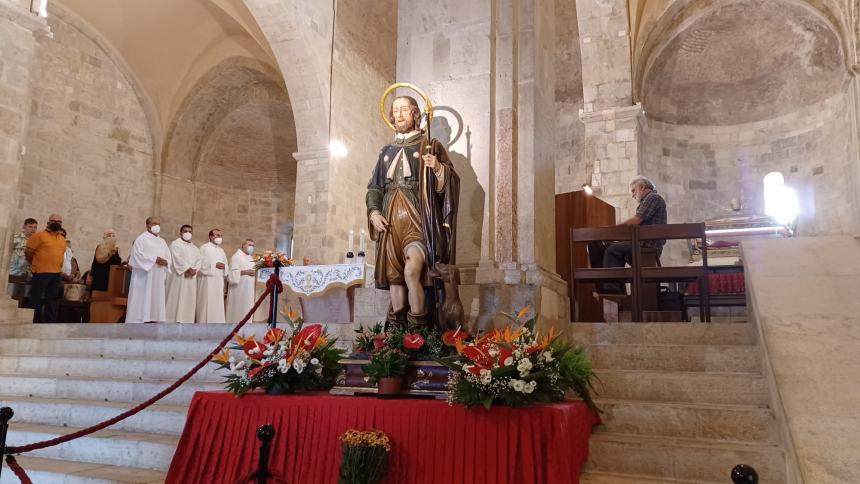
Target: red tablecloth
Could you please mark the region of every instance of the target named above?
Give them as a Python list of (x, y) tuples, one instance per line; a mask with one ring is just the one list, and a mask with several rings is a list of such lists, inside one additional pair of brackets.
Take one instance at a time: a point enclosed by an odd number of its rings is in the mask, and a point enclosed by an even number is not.
[(256, 394), (238, 398), (222, 392), (199, 392), (194, 396), (184, 430), (168, 474), (167, 483), (193, 484), (233, 483), (256, 468), (259, 445), (255, 435), (258, 427), (269, 422), (276, 428), (270, 467), (293, 483), (314, 484), (337, 483), (341, 454), (338, 436), (348, 429), (382, 429), (392, 440), (387, 483), (431, 484), (450, 483), (578, 483), (580, 470), (587, 458), (591, 426), (599, 421), (582, 402), (575, 401), (517, 409), (495, 407), (489, 411), (482, 408), (469, 410), (440, 401), (407, 399), (383, 400), (372, 397), (352, 397), (321, 395), (268, 396)]

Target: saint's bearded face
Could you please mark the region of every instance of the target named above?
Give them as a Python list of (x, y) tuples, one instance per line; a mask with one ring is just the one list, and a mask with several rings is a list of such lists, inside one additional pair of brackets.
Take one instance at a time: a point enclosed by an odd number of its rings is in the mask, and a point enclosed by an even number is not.
[(397, 98), (393, 103), (391, 111), (394, 125), (398, 133), (407, 133), (415, 129), (416, 125), (416, 121), (417, 107), (413, 106), (407, 98)]

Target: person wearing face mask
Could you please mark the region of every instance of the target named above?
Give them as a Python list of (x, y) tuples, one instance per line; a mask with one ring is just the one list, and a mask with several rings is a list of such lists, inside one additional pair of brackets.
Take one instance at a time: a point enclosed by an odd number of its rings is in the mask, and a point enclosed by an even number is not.
[(255, 273), (253, 255), (255, 243), (252, 239), (246, 239), (240, 248), (233, 255), (230, 260), (230, 269), (228, 277), (227, 322), (234, 323), (240, 322), (252, 307), (255, 300)]
[(146, 222), (146, 231), (136, 238), (133, 244), (128, 266), (132, 269), (125, 323), (166, 322), (166, 279), (171, 265), (171, 255), (168, 247), (163, 238), (159, 237), (160, 229), (160, 220), (156, 217), (147, 217)]
[(222, 229), (212, 229), (209, 233), (209, 241), (200, 247), (201, 266), (197, 276), (197, 289), (196, 322), (201, 323), (226, 323), (224, 297), (224, 284), (225, 278), (229, 271), (226, 254), (221, 246), (223, 239)]
[(103, 240), (96, 247), (93, 260), (91, 266), (90, 276), (92, 280), (90, 288), (94, 291), (107, 291), (109, 278), (110, 266), (117, 265), (121, 265), (122, 260), (118, 250), (116, 235), (114, 229), (107, 229), (103, 231)]
[(30, 296), (30, 305), (34, 310), (33, 323), (57, 323), (58, 295), (60, 289), (61, 277), (66, 251), (66, 242), (61, 232), (63, 219), (61, 215), (53, 214), (49, 217), (46, 230), (35, 233), (26, 241), (25, 256), (31, 268), (32, 274)]
[(197, 274), (201, 266), (200, 249), (192, 243), (193, 229), (191, 225), (183, 225), (180, 229), (180, 237), (173, 241), (169, 246), (172, 258), (172, 269), (168, 277), (167, 312), (167, 322), (188, 323), (194, 323), (197, 297)]

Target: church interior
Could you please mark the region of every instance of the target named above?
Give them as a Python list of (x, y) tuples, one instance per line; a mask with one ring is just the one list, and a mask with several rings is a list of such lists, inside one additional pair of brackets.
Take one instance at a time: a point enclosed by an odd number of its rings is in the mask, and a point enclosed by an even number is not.
[[(443, 146), (459, 181), (456, 224), (456, 284), (463, 312), (459, 323), (473, 335), (499, 328), (499, 315), (531, 308), (539, 332), (550, 332), (584, 348), (592, 364), (599, 421), (586, 437), (581, 469), (539, 459), (518, 478), (451, 474), (434, 482), (730, 483), (735, 465), (751, 466), (764, 483), (860, 483), (860, 359), (860, 51), (860, 0), (0, 0), (0, 274), (11, 274), (15, 240), (28, 217), (43, 229), (51, 214), (60, 214), (81, 274), (91, 271), (90, 255), (111, 228), (123, 262), (151, 217), (158, 217), (167, 244), (189, 223), (198, 246), (217, 227), (228, 255), (254, 240), (258, 249), (286, 254), (295, 274), (281, 294), (256, 309), (244, 331), (264, 337), (270, 320), (283, 321), (296, 308), (307, 322), (322, 323), (348, 350), (357, 330), (387, 319), (393, 298), (373, 283), (377, 244), (365, 199), (380, 149), (394, 139), (382, 94), (396, 82), (417, 86), (419, 103), (430, 135)], [(65, 435), (131, 409), (164, 389), (212, 352), (235, 324), (116, 324), (125, 311), (129, 277), (113, 271), (105, 297), (68, 284), (54, 324), (36, 324), (23, 296), (28, 284), (12, 277), (0, 302), (0, 406), (14, 409), (0, 454), (9, 448)], [(223, 375), (209, 365), (150, 407), (109, 427), (64, 444), (14, 455), (35, 483), (119, 483), (205, 482), (174, 477), (194, 393), (223, 391)], [(665, 202), (667, 243), (655, 259), (640, 248), (649, 226), (609, 230), (639, 213), (631, 188), (635, 177), (646, 177)], [(607, 269), (590, 268), (584, 243), (594, 240), (627, 241), (635, 247), (628, 266), (616, 269), (624, 297), (600, 294)], [(0, 462), (0, 484), (20, 482), (10, 468)], [(280, 469), (296, 482), (308, 482), (297, 469)], [(257, 274), (256, 296), (272, 290)], [(256, 447), (243, 456), (256, 464)]]

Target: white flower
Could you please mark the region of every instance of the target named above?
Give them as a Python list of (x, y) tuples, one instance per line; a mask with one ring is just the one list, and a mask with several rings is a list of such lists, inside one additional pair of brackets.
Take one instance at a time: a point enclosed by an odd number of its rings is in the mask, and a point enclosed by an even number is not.
[(480, 380), (481, 384), (488, 385), (492, 382), (492, 375), (488, 370), (485, 374), (482, 370), (482, 376), (481, 374)]
[(297, 373), (301, 374), (307, 364), (303, 361), (305, 360), (299, 359), (298, 358), (293, 361), (293, 367), (297, 372)]
[(509, 366), (514, 363), (512, 362), (514, 361), (513, 356), (508, 356), (504, 361), (504, 365), (507, 366)]
[(510, 381), (510, 385), (515, 391), (522, 392), (523, 392), (526, 385), (526, 384), (523, 380), (513, 379)]
[(533, 380), (533, 381), (528, 382), (523, 390), (524, 393), (529, 394), (533, 393), (537, 385), (537, 382)]
[(499, 350), (497, 346), (493, 345), (494, 346), (491, 346), (488, 352), (490, 356), (494, 357), (498, 356), (499, 352)]
[(264, 356), (268, 356), (267, 357), (272, 355), (273, 351), (274, 348), (270, 347), (265, 351), (263, 353)]
[(518, 362), (517, 366), (517, 370), (520, 372), (521, 376), (527, 375), (529, 371), (534, 367), (530, 359), (524, 358)]
[(319, 364), (319, 360), (316, 358), (312, 358), (310, 361), (311, 364), (313, 365), (317, 365)]
[(545, 351), (541, 355), (545, 362), (549, 363), (550, 362), (554, 361), (554, 359), (551, 352), (549, 351)]
[(288, 360), (283, 359), (278, 362), (278, 370), (282, 373), (286, 373), (289, 371), (290, 367), (287, 361)]

